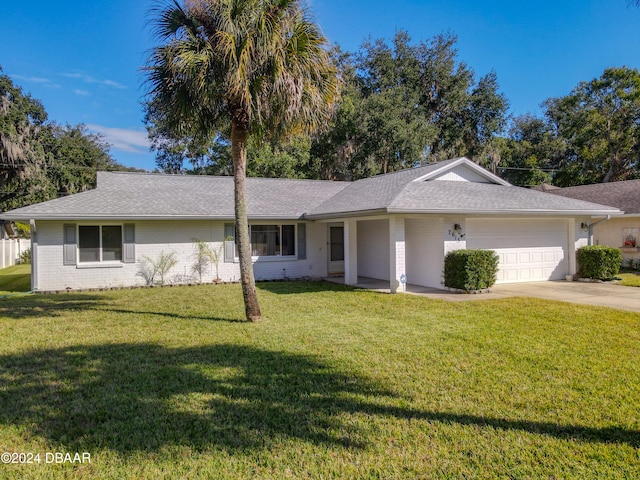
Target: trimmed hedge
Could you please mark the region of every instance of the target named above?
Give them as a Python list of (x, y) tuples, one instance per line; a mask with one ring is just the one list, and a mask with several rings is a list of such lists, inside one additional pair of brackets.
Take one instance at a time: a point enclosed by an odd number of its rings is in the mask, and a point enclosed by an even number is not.
[(445, 256), (444, 267), (444, 285), (448, 287), (469, 291), (479, 290), (488, 288), (494, 285), (497, 277), (499, 256), (492, 250), (468, 250), (464, 249), (450, 252)]
[(617, 248), (600, 245), (594, 246), (587, 246), (579, 248), (576, 253), (580, 276), (584, 278), (588, 278), (600, 280), (605, 280), (613, 278), (619, 272), (622, 262), (622, 256), (621, 251)]

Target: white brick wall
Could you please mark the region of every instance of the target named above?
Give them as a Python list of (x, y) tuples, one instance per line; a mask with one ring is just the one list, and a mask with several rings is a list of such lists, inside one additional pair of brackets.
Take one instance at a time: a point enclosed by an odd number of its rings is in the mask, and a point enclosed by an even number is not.
[(384, 280), (390, 280), (390, 268), (389, 247), (390, 245), (389, 224), (388, 220), (366, 220), (357, 222), (357, 251), (358, 273), (359, 276), (367, 277)]
[[(444, 239), (444, 255), (452, 251), (458, 251), (456, 250), (466, 249), (466, 220), (464, 217), (453, 216), (449, 217), (445, 217), (440, 220), (442, 226)], [(459, 224), (461, 228), (460, 232), (455, 232), (453, 229), (455, 224)]]
[[(192, 271), (196, 249), (194, 238), (208, 242), (213, 249), (219, 249), (224, 237), (224, 222), (198, 221), (139, 221), (126, 223), (135, 223), (135, 249), (136, 263), (117, 263), (112, 267), (92, 265), (63, 266), (63, 225), (71, 222), (38, 221), (37, 225), (38, 245), (37, 265), (38, 277), (37, 288), (41, 291), (132, 286), (145, 284), (144, 278), (137, 276), (144, 255), (154, 260), (163, 252), (176, 254), (178, 262), (165, 277), (165, 283), (191, 276), (196, 280), (200, 276)], [(326, 226), (322, 224), (307, 224), (307, 260), (259, 258), (254, 261), (254, 273), (257, 280), (310, 277), (317, 278), (326, 276)], [(224, 263), (223, 257), (219, 263), (220, 278), (225, 281), (239, 281), (239, 263)], [(215, 278), (215, 266), (212, 265), (201, 280), (209, 282)]]
[(447, 238), (443, 232), (444, 222), (442, 217), (425, 217), (406, 220), (406, 254), (408, 259), (407, 266), (407, 281), (411, 284), (437, 288), (442, 288), (442, 274), (444, 267), (444, 251), (443, 238)]

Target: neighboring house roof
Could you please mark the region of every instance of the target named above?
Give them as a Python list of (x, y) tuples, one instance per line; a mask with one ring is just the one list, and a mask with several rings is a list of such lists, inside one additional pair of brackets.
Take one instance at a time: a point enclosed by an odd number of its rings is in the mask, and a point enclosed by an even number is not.
[(640, 180), (628, 180), (626, 181), (612, 182), (570, 187), (555, 189), (548, 192), (556, 195), (613, 206), (621, 210), (626, 214), (640, 214)]
[[(246, 185), (248, 218), (253, 219), (275, 219), (321, 218), (382, 213), (422, 213), (603, 215), (621, 213), (616, 208), (551, 195), (513, 186), (467, 159), (459, 158), (424, 166), (350, 182), (254, 178), (248, 178)], [(97, 189), (10, 211), (1, 216), (6, 219), (86, 219), (234, 219), (233, 177), (191, 176), (120, 172), (98, 172)]]

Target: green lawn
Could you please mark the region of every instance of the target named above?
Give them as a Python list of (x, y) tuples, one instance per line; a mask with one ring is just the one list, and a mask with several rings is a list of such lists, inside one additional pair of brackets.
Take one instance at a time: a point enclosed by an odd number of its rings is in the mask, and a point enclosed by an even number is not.
[(30, 282), (30, 271), (31, 265), (27, 264), (23, 264), (1, 269), (0, 270), (0, 296), (13, 295), (29, 291), (31, 287)]
[[(0, 299), (0, 451), (41, 453), (41, 464), (0, 466), (0, 478), (102, 478), (106, 479), (239, 478), (309, 479), (341, 478), (640, 478), (640, 314), (532, 299), (451, 303), (406, 295), (386, 295), (325, 283), (262, 283), (258, 290), (266, 320), (256, 325), (243, 322), (242, 294), (239, 285), (214, 285), (29, 296)], [(74, 465), (45, 464), (46, 452), (91, 453), (91, 463)]]
[(619, 282), (621, 285), (628, 286), (640, 287), (640, 272), (628, 272), (624, 273), (620, 273), (615, 275), (623, 280)]

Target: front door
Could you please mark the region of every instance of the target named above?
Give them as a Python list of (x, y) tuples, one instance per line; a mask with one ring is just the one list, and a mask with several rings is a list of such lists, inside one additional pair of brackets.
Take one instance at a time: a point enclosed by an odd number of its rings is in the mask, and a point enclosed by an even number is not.
[(344, 228), (343, 224), (329, 224), (328, 237), (328, 275), (339, 274), (344, 274)]

